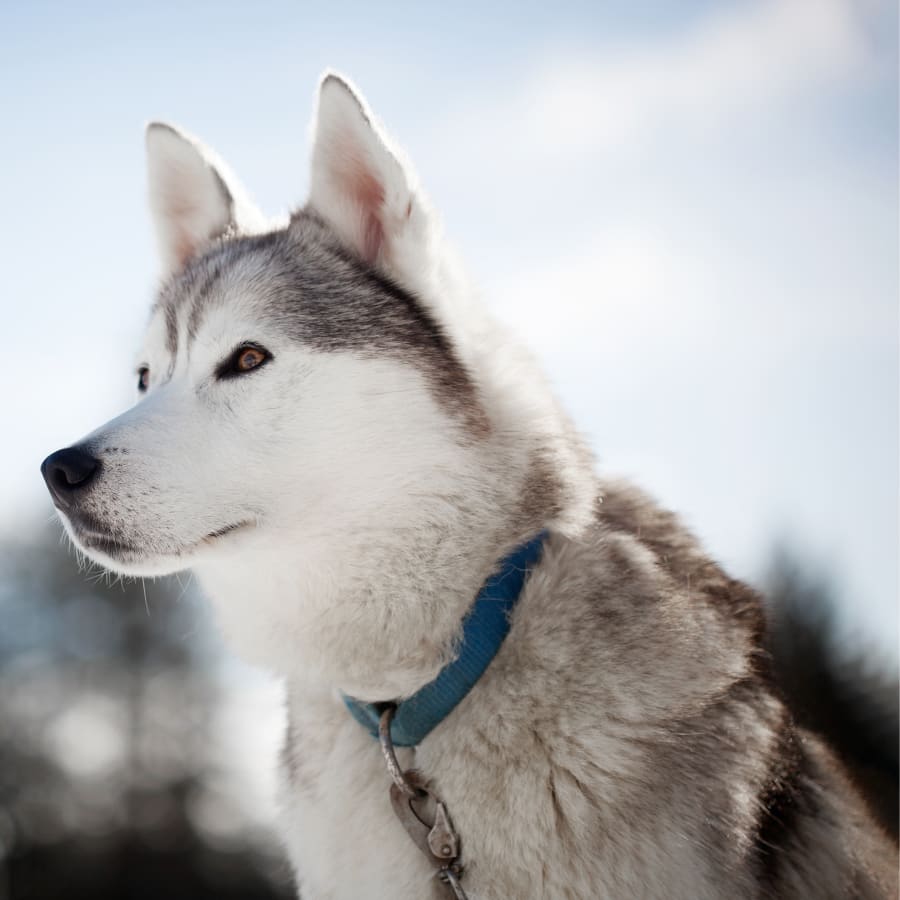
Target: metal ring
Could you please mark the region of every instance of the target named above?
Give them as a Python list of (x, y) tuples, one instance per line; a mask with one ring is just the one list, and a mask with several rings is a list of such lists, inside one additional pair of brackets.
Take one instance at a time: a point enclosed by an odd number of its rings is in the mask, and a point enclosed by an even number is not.
[(422, 797), (424, 792), (410, 784), (406, 778), (397, 759), (390, 731), (391, 724), (396, 710), (396, 704), (387, 704), (382, 712), (379, 721), (379, 740), (382, 752), (390, 775), (396, 787), (411, 799)]

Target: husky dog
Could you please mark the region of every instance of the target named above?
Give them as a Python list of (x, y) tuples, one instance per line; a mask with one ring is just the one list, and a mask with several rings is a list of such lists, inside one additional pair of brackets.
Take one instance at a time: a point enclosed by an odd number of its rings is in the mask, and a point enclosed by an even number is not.
[[(213, 603), (221, 628), (239, 652), (283, 677), (288, 687), (288, 729), (283, 753), (282, 832), (305, 900), (579, 898), (828, 898), (897, 896), (896, 853), (825, 746), (794, 725), (768, 674), (760, 600), (749, 588), (725, 575), (674, 517), (631, 486), (598, 480), (589, 452), (527, 356), (515, 348), (476, 302), (408, 165), (349, 82), (329, 73), (320, 84), (308, 203), (284, 223), (267, 222), (226, 167), (197, 141), (170, 125), (150, 124), (147, 133), (150, 197), (165, 273), (135, 370), (140, 400), (132, 409), (43, 462), (43, 473), (70, 537), (85, 554), (115, 572), (148, 577), (193, 568)], [(411, 746), (396, 746), (389, 716), (471, 653), (464, 630), (475, 599), (512, 553), (539, 545), (481, 673)], [(388, 797), (391, 778), (378, 742), (358, 720), (360, 707), (377, 710), (400, 801)]]

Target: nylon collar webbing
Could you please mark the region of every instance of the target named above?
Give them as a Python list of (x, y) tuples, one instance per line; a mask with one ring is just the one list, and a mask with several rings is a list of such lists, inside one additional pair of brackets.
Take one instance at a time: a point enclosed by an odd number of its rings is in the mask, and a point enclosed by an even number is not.
[[(520, 546), (501, 563), (496, 573), (487, 580), (463, 622), (458, 654), (434, 679), (408, 698), (398, 701), (391, 725), (391, 738), (396, 746), (416, 746), (458, 705), (476, 683), (498, 652), (510, 628), (510, 615), (520, 596), (529, 571), (539, 560), (547, 533), (543, 532), (525, 544)], [(345, 695), (343, 699), (352, 716), (377, 739), (379, 720), (385, 704), (363, 702)]]

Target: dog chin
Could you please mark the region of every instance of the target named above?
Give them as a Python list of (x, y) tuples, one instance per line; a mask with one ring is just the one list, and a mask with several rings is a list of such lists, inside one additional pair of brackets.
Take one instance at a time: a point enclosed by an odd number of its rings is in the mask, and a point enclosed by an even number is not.
[(115, 574), (137, 577), (151, 577), (172, 574), (188, 567), (191, 562), (178, 554), (169, 554), (159, 555), (149, 554), (135, 547), (112, 539), (95, 536), (84, 537), (68, 529), (76, 548), (92, 561)]
[(118, 556), (86, 546), (76, 540), (76, 544), (86, 556), (106, 569), (116, 574), (133, 577), (157, 577), (176, 573), (190, 567), (191, 561), (178, 556), (146, 556), (138, 554), (129, 554), (125, 556)]
[(77, 527), (65, 516), (61, 516), (68, 533), (76, 547), (90, 559), (113, 573), (135, 577), (153, 577), (173, 574), (191, 567), (196, 559), (239, 529), (249, 527), (250, 523), (226, 526), (181, 549), (156, 553), (129, 542), (93, 531), (84, 532)]

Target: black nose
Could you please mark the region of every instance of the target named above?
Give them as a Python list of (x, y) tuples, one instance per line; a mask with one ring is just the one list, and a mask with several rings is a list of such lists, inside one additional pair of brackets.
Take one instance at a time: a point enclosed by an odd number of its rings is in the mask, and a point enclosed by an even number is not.
[(41, 472), (57, 506), (70, 507), (77, 499), (76, 494), (90, 484), (100, 469), (100, 461), (79, 447), (70, 447), (55, 452), (46, 458), (41, 466)]

